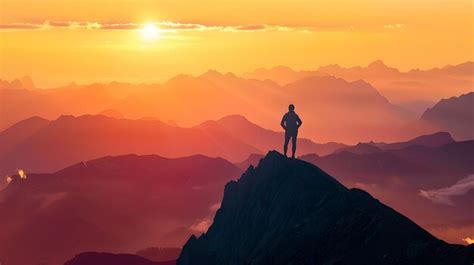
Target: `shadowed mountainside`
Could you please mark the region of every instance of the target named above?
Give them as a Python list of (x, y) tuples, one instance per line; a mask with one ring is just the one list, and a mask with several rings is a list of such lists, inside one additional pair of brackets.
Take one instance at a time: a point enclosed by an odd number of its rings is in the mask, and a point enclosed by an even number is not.
[(17, 145), (41, 129), (47, 126), (51, 121), (38, 117), (31, 117), (31, 118), (21, 121), (17, 123), (5, 130), (0, 133), (0, 153), (5, 153), (9, 151)]
[[(0, 134), (0, 174), (13, 174), (18, 169), (22, 169), (28, 172), (51, 172), (71, 164), (108, 155), (119, 155), (131, 153), (140, 154), (157, 154), (169, 157), (176, 157), (197, 154), (202, 154), (214, 157), (222, 157), (232, 161), (241, 161), (253, 153), (262, 153), (272, 148), (283, 144), (283, 133), (265, 129), (249, 121), (241, 116), (233, 116), (225, 117), (217, 121), (208, 121), (192, 128), (185, 128), (167, 124), (157, 120), (142, 120), (119, 119), (100, 115), (96, 116), (87, 115), (79, 117), (63, 116), (51, 122), (40, 118), (32, 118), (21, 122), (8, 129)], [(335, 143), (317, 144), (308, 139), (301, 138), (299, 142), (298, 154), (317, 153), (323, 155), (345, 146)]]
[[(204, 130), (193, 128), (184, 128), (172, 126), (156, 120), (134, 120), (118, 119), (102, 116), (94, 116), (86, 115), (81, 117), (63, 116), (56, 120), (50, 122), (41, 129), (34, 131), (27, 137), (6, 151), (0, 150), (0, 174), (11, 174), (19, 168), (29, 172), (51, 172), (74, 163), (97, 158), (108, 155), (120, 155), (132, 153), (139, 154), (158, 154), (169, 157), (177, 157), (196, 154), (202, 154), (214, 157), (224, 157), (230, 160), (237, 161), (242, 160), (252, 153), (260, 152), (260, 150), (245, 143), (224, 132), (210, 134)], [(0, 134), (0, 143), (5, 141)]]
[(217, 212), (213, 223), (206, 233), (197, 238), (193, 235), (185, 245), (178, 261), (177, 265), (206, 264), (312, 264), (316, 262), (323, 264), (455, 264), (469, 264), (474, 258), (474, 248), (448, 244), (434, 237), (407, 218), (381, 203), (362, 190), (356, 189), (348, 189), (320, 169), (304, 161), (288, 159), (273, 151), (260, 161), (258, 167), (248, 169), (238, 181), (232, 181), (226, 185), (221, 207)]
[(61, 264), (78, 253), (91, 250), (97, 251), (133, 253), (144, 246), (151, 246), (155, 245), (180, 247), (192, 232), (199, 232), (207, 228), (209, 220), (221, 200), (224, 183), (241, 175), (241, 170), (226, 160), (218, 158), (210, 158), (200, 155), (174, 159), (170, 159), (152, 155), (148, 156), (127, 155), (115, 157), (106, 157), (77, 164), (51, 174), (29, 174), (25, 177), (13, 176), (13, 180), (4, 190), (0, 191), (0, 228), (0, 256), (5, 264), (13, 265), (36, 264)]
[(453, 134), (454, 138), (461, 140), (470, 140), (474, 139), (474, 92), (469, 92), (471, 93), (464, 94), (458, 97), (453, 97), (439, 101), (435, 106), (426, 110), (421, 118), (421, 122), (426, 122), (437, 129), (447, 131)]

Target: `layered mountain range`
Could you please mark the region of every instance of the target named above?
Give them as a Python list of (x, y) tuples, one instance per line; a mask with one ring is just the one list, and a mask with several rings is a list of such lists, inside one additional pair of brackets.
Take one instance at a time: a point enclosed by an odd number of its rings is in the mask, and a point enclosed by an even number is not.
[(380, 60), (377, 60), (364, 67), (360, 66), (350, 67), (343, 67), (337, 64), (324, 66), (312, 71), (296, 71), (288, 67), (281, 66), (268, 69), (258, 69), (254, 72), (243, 74), (247, 78), (253, 78), (261, 80), (271, 79), (283, 85), (296, 81), (309, 76), (333, 76), (343, 78), (349, 81), (364, 80), (375, 86), (384, 95), (389, 98), (392, 102), (423, 111), (419, 106), (429, 107), (432, 101), (436, 102), (440, 99), (466, 93), (472, 91), (474, 80), (474, 62), (467, 62), (456, 65), (447, 65), (443, 67), (424, 70), (416, 69), (404, 72), (392, 67), (388, 66)]
[[(29, 76), (10, 81), (0, 80), (0, 176), (6, 178), (0, 184), (0, 265), (59, 265), (68, 260), (67, 265), (174, 265), (179, 251), (190, 235), (177, 264), (473, 264), (473, 245), (467, 247), (445, 243), (468, 244), (473, 241), (474, 217), (472, 209), (474, 198), (474, 122), (473, 63), (404, 72), (376, 61), (365, 67), (324, 66), (312, 71), (298, 71), (282, 66), (240, 75), (210, 71), (198, 76), (180, 75), (160, 84), (99, 83), (86, 85), (71, 84), (61, 87), (46, 89), (37, 88)], [(298, 140), (297, 159), (287, 159), (273, 150), (282, 148), (284, 134), (279, 121), (291, 102), (303, 121)]]
[[(59, 264), (79, 253), (89, 250), (132, 253), (149, 246), (181, 246), (190, 234), (206, 231), (221, 200), (224, 183), (234, 179), (252, 164), (257, 165), (264, 155), (251, 155), (248, 160), (234, 165), (222, 159), (199, 156), (171, 159), (150, 155), (146, 156), (126, 155), (82, 162), (50, 174), (36, 174), (28, 172), (11, 176), (7, 188), (0, 192), (0, 210), (6, 217), (1, 219), (0, 248), (0, 257), (10, 264), (22, 264), (36, 262)], [(447, 133), (438, 133), (395, 144), (375, 143), (365, 143), (377, 148), (376, 152), (353, 152), (357, 146), (335, 151), (327, 156), (308, 155), (301, 157), (322, 168), (347, 186), (362, 188), (409, 217), (436, 235), (453, 242), (461, 242), (472, 230), (472, 190), (462, 188), (470, 186), (469, 174), (474, 174), (472, 167), (473, 147), (472, 142), (455, 142)], [(78, 239), (72, 243), (68, 238)], [(44, 240), (48, 240), (49, 244), (43, 245)]]
[(6, 264), (14, 265), (35, 264), (61, 264), (75, 255), (88, 250), (133, 253), (140, 249), (152, 246), (168, 246), (181, 247), (191, 233), (202, 231), (207, 228), (209, 218), (213, 215), (221, 200), (224, 183), (241, 175), (241, 170), (228, 161), (218, 158), (210, 158), (200, 155), (174, 159), (165, 158), (154, 155), (143, 156), (125, 155), (126, 156), (108, 157), (76, 164), (51, 174), (38, 174), (30, 173), (12, 176), (7, 187), (0, 191), (0, 228), (0, 259)]
[[(215, 157), (222, 157), (235, 162), (241, 161), (253, 153), (262, 153), (275, 146), (282, 146), (283, 133), (265, 129), (249, 121), (245, 118), (237, 115), (225, 117), (216, 121), (207, 121), (197, 126), (186, 128), (150, 119), (120, 119), (99, 115), (85, 115), (80, 117), (68, 116), (62, 116), (55, 120), (51, 121), (36, 117), (25, 120), (0, 133), (0, 175), (13, 174), (19, 169), (29, 172), (52, 172), (79, 161), (85, 161), (109, 155), (120, 155), (132, 153), (139, 154), (157, 154), (168, 157), (176, 157), (199, 154)], [(302, 137), (299, 142), (299, 154), (318, 153), (322, 156), (346, 145), (335, 143), (319, 144)]]

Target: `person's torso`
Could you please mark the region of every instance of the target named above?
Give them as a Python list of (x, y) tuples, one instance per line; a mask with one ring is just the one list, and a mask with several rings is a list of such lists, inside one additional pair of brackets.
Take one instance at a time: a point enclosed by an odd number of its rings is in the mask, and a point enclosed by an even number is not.
[(298, 126), (298, 119), (299, 121), (297, 114), (294, 112), (287, 112), (285, 116), (285, 123), (287, 130), (297, 130)]

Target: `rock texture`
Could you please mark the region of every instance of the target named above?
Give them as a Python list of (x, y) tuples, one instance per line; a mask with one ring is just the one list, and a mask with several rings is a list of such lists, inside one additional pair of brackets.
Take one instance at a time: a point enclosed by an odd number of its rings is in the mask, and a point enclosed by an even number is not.
[(334, 264), (471, 264), (474, 259), (474, 246), (451, 245), (437, 239), (407, 218), (376, 200), (367, 193), (358, 189), (348, 189), (317, 167), (304, 161), (285, 158), (273, 150), (263, 159), (256, 168), (250, 167), (238, 181), (232, 181), (226, 185), (222, 206), (217, 212), (213, 223), (207, 232), (198, 238), (193, 236), (188, 240), (178, 260), (177, 265), (211, 265), (216, 264), (241, 265), (274, 264), (272, 265)]

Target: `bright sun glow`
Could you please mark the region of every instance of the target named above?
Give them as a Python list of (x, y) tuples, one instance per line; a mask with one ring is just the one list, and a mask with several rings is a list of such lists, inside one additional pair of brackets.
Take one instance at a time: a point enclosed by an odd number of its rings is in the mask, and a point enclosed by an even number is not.
[(149, 23), (150, 24), (145, 24), (141, 30), (140, 30), (142, 35), (145, 40), (155, 40), (159, 38), (160, 32), (159, 28), (157, 27), (153, 24)]

